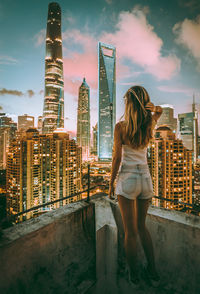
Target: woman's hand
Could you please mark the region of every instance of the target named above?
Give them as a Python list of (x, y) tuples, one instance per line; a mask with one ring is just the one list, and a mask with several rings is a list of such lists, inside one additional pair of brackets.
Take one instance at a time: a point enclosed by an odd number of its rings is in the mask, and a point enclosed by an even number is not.
[(109, 190), (108, 194), (109, 198), (113, 200), (114, 198), (115, 200), (114, 193), (114, 186), (111, 182), (109, 186)]
[(155, 106), (152, 102), (148, 102), (145, 106), (145, 109), (150, 110), (152, 112), (154, 112), (156, 107)]

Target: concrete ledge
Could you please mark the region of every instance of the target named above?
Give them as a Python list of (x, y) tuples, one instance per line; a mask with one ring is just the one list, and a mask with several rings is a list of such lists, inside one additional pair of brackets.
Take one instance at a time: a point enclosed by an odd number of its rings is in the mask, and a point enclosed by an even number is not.
[(117, 244), (118, 240), (117, 227), (113, 215), (109, 201), (106, 196), (101, 198), (94, 201), (95, 207), (96, 231), (96, 270), (97, 282), (94, 288), (88, 293), (102, 293), (102, 291), (105, 293), (117, 293), (116, 279), (117, 277), (117, 261), (118, 251)]
[(58, 209), (36, 218), (17, 225), (4, 231), (3, 238), (0, 243), (0, 293), (41, 293), (83, 293), (96, 279), (95, 272), (96, 266), (95, 253), (96, 249), (95, 230), (95, 208), (93, 203), (77, 202)]

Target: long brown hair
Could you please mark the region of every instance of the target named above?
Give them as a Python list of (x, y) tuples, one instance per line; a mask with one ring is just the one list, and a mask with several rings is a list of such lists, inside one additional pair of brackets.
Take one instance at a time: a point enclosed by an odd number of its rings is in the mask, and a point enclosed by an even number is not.
[(125, 126), (124, 139), (126, 138), (134, 149), (137, 149), (146, 147), (152, 137), (152, 115), (150, 110), (145, 110), (145, 105), (150, 102), (150, 98), (148, 93), (144, 87), (140, 86), (132, 86), (126, 93), (124, 97), (125, 101), (125, 107), (124, 120)]

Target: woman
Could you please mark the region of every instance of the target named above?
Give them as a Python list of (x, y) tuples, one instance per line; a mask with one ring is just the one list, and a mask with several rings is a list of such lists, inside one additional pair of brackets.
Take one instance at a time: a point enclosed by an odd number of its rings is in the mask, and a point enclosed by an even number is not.
[[(153, 189), (152, 182), (147, 162), (147, 146), (152, 136), (152, 132), (158, 119), (162, 113), (162, 107), (156, 106), (152, 103), (146, 90), (140, 86), (134, 86), (129, 89), (124, 96), (125, 102), (125, 107), (124, 120), (119, 122), (115, 125), (112, 164), (112, 168), (109, 191), (109, 198), (113, 199), (114, 193), (114, 182), (118, 173), (115, 193), (117, 196), (122, 217), (125, 235), (124, 242), (125, 253), (128, 265), (129, 275), (129, 279), (135, 286), (139, 281), (139, 277), (136, 268), (136, 244), (137, 232), (139, 234), (146, 257), (147, 261), (147, 266), (145, 269), (145, 275), (152, 284), (156, 283), (159, 279), (155, 265), (153, 247), (151, 237), (145, 225), (145, 221), (149, 204), (153, 194)], [(150, 112), (154, 112), (153, 116)]]

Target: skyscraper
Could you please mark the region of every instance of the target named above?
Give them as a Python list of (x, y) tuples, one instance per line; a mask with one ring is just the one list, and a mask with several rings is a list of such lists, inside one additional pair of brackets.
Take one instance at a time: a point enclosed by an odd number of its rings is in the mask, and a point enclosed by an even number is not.
[(150, 168), (154, 190), (154, 195), (159, 196), (177, 201), (177, 203), (169, 202), (157, 199), (152, 200), (155, 205), (167, 208), (174, 209), (182, 209), (183, 205), (179, 204), (179, 201), (183, 202), (192, 203), (192, 152), (183, 146), (182, 140), (176, 139), (175, 135), (169, 127), (165, 125), (159, 127), (155, 130), (154, 137), (150, 143), (150, 159), (149, 157)]
[(112, 156), (113, 137), (115, 122), (116, 124), (116, 51), (115, 47), (99, 42), (98, 45), (98, 89), (99, 93), (98, 98), (99, 98), (98, 105), (98, 159), (104, 161), (111, 160)]
[(55, 129), (64, 127), (64, 90), (63, 71), (62, 48), (61, 25), (61, 11), (60, 7), (58, 3), (50, 3), (48, 9), (47, 29), (46, 34), (46, 46), (45, 69), (45, 92), (43, 114), (43, 134), (52, 133)]
[(79, 89), (78, 105), (77, 114), (77, 144), (82, 147), (82, 156), (83, 160), (88, 160), (90, 152), (90, 91), (89, 87), (86, 82), (85, 77)]
[[(44, 135), (40, 135), (37, 129), (27, 129), (25, 136), (18, 138), (11, 143), (7, 157), (7, 212), (11, 215), (41, 204), (68, 196), (81, 191), (81, 148), (77, 146), (75, 141), (69, 139), (69, 135), (61, 130), (55, 130), (52, 134)], [(36, 210), (27, 214), (27, 219), (34, 215), (51, 209), (56, 208), (68, 203), (81, 199), (81, 195), (78, 195), (53, 205)]]
[(174, 109), (172, 105), (164, 104), (162, 107), (163, 111), (157, 123), (157, 125), (158, 127), (165, 124), (170, 127), (171, 131), (172, 130), (175, 134), (177, 130), (177, 120), (178, 119), (174, 118)]
[(184, 145), (187, 149), (192, 150), (193, 150), (193, 112), (188, 113), (178, 114), (178, 135), (179, 139), (182, 139)]

